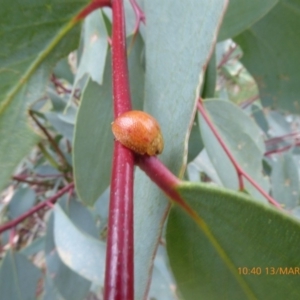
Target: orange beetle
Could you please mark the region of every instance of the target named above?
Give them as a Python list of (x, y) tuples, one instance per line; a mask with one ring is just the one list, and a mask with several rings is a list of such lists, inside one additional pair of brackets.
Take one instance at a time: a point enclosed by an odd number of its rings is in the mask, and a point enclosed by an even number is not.
[(164, 143), (159, 124), (152, 116), (142, 111), (128, 111), (118, 117), (112, 124), (112, 130), (115, 137), (120, 143), (137, 153), (142, 155), (145, 154), (151, 156), (160, 154), (163, 151)]

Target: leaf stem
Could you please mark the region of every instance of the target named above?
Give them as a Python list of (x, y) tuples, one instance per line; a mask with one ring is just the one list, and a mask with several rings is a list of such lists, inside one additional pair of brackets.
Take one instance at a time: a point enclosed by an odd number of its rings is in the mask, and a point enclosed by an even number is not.
[(138, 31), (140, 24), (142, 21), (145, 25), (145, 15), (141, 8), (139, 6), (136, 0), (130, 0), (131, 5), (134, 11), (136, 18), (136, 23), (134, 29), (134, 35), (136, 35)]
[(75, 23), (83, 19), (89, 14), (95, 10), (106, 6), (111, 7), (111, 0), (91, 0), (93, 1), (89, 4), (78, 13), (73, 20), (74, 24)]

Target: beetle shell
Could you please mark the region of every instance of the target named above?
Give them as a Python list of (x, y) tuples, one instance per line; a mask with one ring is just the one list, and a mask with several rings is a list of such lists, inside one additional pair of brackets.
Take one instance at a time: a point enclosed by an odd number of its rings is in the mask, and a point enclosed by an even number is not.
[(117, 118), (112, 124), (112, 130), (115, 137), (119, 142), (130, 149), (139, 154), (147, 154), (151, 156), (159, 154), (163, 151), (164, 143), (159, 124), (152, 116), (142, 111), (128, 111)]

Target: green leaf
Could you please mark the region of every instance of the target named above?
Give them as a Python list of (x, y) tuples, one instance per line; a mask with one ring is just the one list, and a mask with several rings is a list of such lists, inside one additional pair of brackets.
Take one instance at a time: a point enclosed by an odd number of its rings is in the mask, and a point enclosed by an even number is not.
[[(197, 225), (180, 207), (174, 206), (169, 216), (167, 230), (167, 248), (171, 265), (178, 287), (184, 298), (188, 300), (209, 299), (296, 299), (300, 296), (299, 271), (300, 224), (294, 219), (272, 208), (253, 201), (247, 195), (213, 187), (209, 185), (184, 183), (178, 189), (180, 194), (199, 216), (201, 225)], [(284, 274), (288, 270), (296, 274)], [(240, 274), (244, 267), (246, 275)], [(273, 272), (278, 272), (275, 276)]]
[[(258, 183), (266, 190), (268, 189), (268, 181), (262, 176), (262, 160), (264, 152), (264, 143), (259, 129), (255, 123), (239, 108), (230, 102), (219, 100), (209, 100), (204, 102), (205, 107), (213, 123), (230, 151), (235, 159), (244, 170)], [(205, 120), (199, 114), (200, 122), (200, 128), (205, 147), (209, 157), (217, 172), (224, 186), (237, 191), (239, 188), (237, 173), (227, 155), (208, 126)], [(246, 188), (251, 194), (260, 200), (266, 202), (266, 200), (251, 184), (244, 180)]]
[(113, 136), (111, 131), (112, 113), (111, 74), (111, 66), (107, 60), (104, 75), (103, 86), (100, 86), (90, 79), (84, 91), (79, 109), (75, 126), (74, 145), (73, 161), (76, 189), (82, 201), (88, 205), (92, 205), (109, 184), (110, 179), (113, 142)]
[(299, 54), (300, 40), (300, 36), (295, 28), (300, 28), (300, 4), (298, 0), (281, 0), (267, 15), (253, 26), (234, 39), (241, 47), (244, 53), (242, 60), (243, 63), (253, 76), (258, 84), (261, 99), (264, 106), (274, 107), (292, 112), (300, 112), (300, 108), (299, 95), (300, 91), (299, 80), (299, 72), (300, 58)]
[(244, 0), (230, 0), (228, 7), (218, 38), (219, 41), (234, 37), (235, 36), (243, 31), (248, 28), (264, 16), (278, 3), (278, 0), (263, 0), (265, 1), (257, 0), (250, 0), (252, 1)]
[(2, 262), (0, 270), (0, 283), (1, 299), (7, 299), (22, 300), (35, 299), (36, 292), (38, 280), (42, 275), (39, 269), (32, 264), (24, 255), (9, 250), (6, 254)]
[(0, 165), (2, 170), (0, 176), (0, 191), (4, 187), (20, 160), (26, 155), (37, 141), (37, 136), (30, 130), (27, 118), (27, 110), (30, 104), (43, 96), (45, 88), (51, 69), (60, 58), (66, 55), (78, 46), (79, 29), (78, 25), (73, 28), (71, 20), (88, 1), (84, 0), (76, 1), (57, 1), (50, 4), (48, 0), (19, 1), (15, 0), (10, 1), (6, 0), (1, 5), (0, 17), (1, 21), (0, 28), (0, 42), (1, 46), (0, 67)]
[(271, 180), (272, 182), (272, 196), (286, 209), (292, 209), (299, 205), (299, 189), (300, 191), (298, 168), (295, 159), (291, 153), (285, 153), (277, 157), (276, 161), (273, 161), (272, 166)]
[(54, 211), (55, 218), (54, 227), (54, 238), (57, 251), (62, 261), (71, 269), (79, 274), (83, 277), (97, 284), (103, 284), (105, 267), (105, 244), (81, 231), (76, 227), (74, 225), (60, 207), (59, 205), (56, 205)]
[[(214, 38), (217, 34), (218, 28), (225, 9), (225, 1), (221, 0), (204, 1), (204, 0), (183, 1), (163, 0), (144, 1), (145, 14), (147, 18), (147, 23), (145, 37), (146, 66), (144, 110), (154, 116), (160, 124), (165, 142), (165, 149), (160, 157), (173, 173), (182, 177), (185, 169), (188, 139), (194, 117), (196, 100), (199, 95), (201, 85), (203, 81), (205, 67), (213, 50)], [(164, 221), (169, 207), (169, 203), (163, 194), (140, 170), (136, 170), (135, 177), (135, 210), (134, 215), (135, 229), (135, 274), (137, 274), (135, 284), (135, 299), (141, 299), (146, 298), (144, 294), (147, 288), (155, 251), (161, 234), (162, 225)]]

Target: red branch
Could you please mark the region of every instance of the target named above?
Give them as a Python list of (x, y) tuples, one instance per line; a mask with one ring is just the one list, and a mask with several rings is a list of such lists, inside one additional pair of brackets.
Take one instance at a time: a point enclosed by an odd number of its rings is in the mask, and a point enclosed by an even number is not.
[(132, 7), (136, 16), (136, 23), (134, 29), (134, 35), (136, 34), (139, 28), (140, 24), (140, 22), (143, 22), (145, 25), (145, 16), (143, 12), (137, 3), (136, 0), (130, 0)]
[(227, 62), (230, 58), (233, 52), (236, 50), (237, 46), (238, 45), (233, 45), (235, 46), (230, 46), (230, 47), (227, 53), (225, 54), (217, 67), (218, 69), (222, 67), (223, 65), (227, 63)]
[(142, 156), (136, 156), (136, 163), (150, 178), (154, 182), (170, 197), (172, 201), (176, 201), (179, 196), (177, 192), (173, 189), (182, 182), (167, 168), (163, 164), (156, 156), (148, 156), (144, 155)]
[(239, 188), (240, 190), (244, 190), (244, 186), (243, 177), (247, 179), (268, 201), (276, 207), (280, 209), (282, 209), (282, 208), (279, 203), (278, 203), (267, 193), (242, 169), (231, 153), (229, 149), (225, 143), (215, 127), (211, 121), (203, 105), (202, 100), (203, 99), (199, 99), (197, 106), (199, 111), (205, 120), (207, 124), (210, 128), (228, 157), (236, 170), (239, 182)]
[(275, 154), (279, 154), (287, 151), (293, 147), (295, 147), (300, 146), (300, 143), (296, 143), (294, 144), (285, 146), (281, 148), (273, 149), (275, 150), (270, 150), (264, 153), (266, 154), (263, 155), (268, 156)]
[(74, 19), (74, 22), (80, 21), (81, 20), (87, 16), (89, 14), (95, 10), (99, 8), (104, 7), (106, 6), (111, 7), (111, 0), (93, 0), (91, 3), (80, 12), (79, 13)]
[(299, 139), (300, 135), (300, 132), (298, 131), (294, 132), (292, 132), (284, 135), (271, 138), (266, 141), (265, 142), (266, 145), (271, 145), (286, 141), (290, 139), (295, 140)]
[(161, 188), (164, 193), (170, 198), (171, 202), (175, 203), (185, 210), (195, 221), (198, 217), (197, 213), (186, 203), (184, 199), (183, 200), (178, 192), (177, 193), (176, 187), (180, 185), (181, 181), (167, 168), (165, 166), (157, 157), (153, 156), (148, 156), (144, 155), (142, 156), (137, 156), (136, 161), (137, 165), (146, 173), (153, 182), (157, 184), (157, 186)]
[(46, 206), (50, 203), (52, 204), (56, 202), (61, 196), (70, 190), (73, 189), (74, 185), (73, 183), (70, 183), (53, 196), (40, 203), (29, 210), (28, 211), (17, 218), (13, 220), (8, 222), (0, 227), (0, 233), (1, 233), (7, 230), (16, 226), (24, 220)]
[(241, 103), (240, 102), (240, 106), (243, 110), (244, 109), (246, 108), (259, 99), (259, 95), (254, 95), (256, 96), (253, 96), (248, 99), (247, 99)]
[[(108, 227), (106, 266), (105, 276), (104, 295), (104, 300), (134, 300), (134, 279), (133, 230), (133, 181), (134, 159), (133, 153), (128, 149), (123, 146), (117, 141), (115, 141), (114, 148), (111, 187)], [(112, 59), (113, 81), (114, 114), (114, 118), (131, 109), (131, 102), (127, 61), (124, 10), (122, 0), (112, 0), (113, 19), (112, 42)]]

